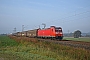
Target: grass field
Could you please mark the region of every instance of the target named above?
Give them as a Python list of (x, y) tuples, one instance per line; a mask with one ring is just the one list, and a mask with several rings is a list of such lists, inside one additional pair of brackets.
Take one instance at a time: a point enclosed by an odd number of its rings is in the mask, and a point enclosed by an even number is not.
[[(4, 36), (0, 36), (0, 59), (5, 60), (90, 60), (90, 51), (88, 50), (83, 49), (79, 48), (77, 48), (61, 45), (52, 43), (39, 41), (35, 40), (31, 41), (27, 42), (29, 41), (22, 40), (25, 38), (19, 38), (19, 39), (15, 37), (12, 37), (12, 39), (8, 38), (10, 37)], [(17, 41), (18, 40), (18, 41), (19, 42), (15, 42)]]
[(64, 37), (63, 40), (68, 40), (79, 41), (90, 42), (90, 37), (82, 37), (78, 38), (68, 37)]

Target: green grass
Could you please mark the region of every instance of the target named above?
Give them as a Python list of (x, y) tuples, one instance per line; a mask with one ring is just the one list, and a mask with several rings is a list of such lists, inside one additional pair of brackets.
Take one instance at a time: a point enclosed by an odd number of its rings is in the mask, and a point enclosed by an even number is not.
[[(15, 37), (15, 38), (10, 39), (10, 38), (6, 36), (1, 36), (3, 37), (0, 37), (1, 44), (0, 51), (0, 58), (4, 59), (5, 60), (90, 60), (90, 51), (88, 50), (83, 49), (79, 48), (77, 48), (66, 46), (53, 43), (39, 41), (35, 40), (36, 41), (30, 41), (28, 42), (22, 39), (25, 39), (23, 38), (19, 41), (17, 42), (19, 43), (15, 42), (19, 39)], [(8, 45), (3, 44), (2, 41), (6, 43)], [(8, 40), (10, 41), (5, 41)]]
[(78, 38), (68, 37), (64, 37), (63, 40), (68, 40), (79, 41), (90, 42), (90, 37), (86, 37)]
[(19, 43), (15, 42), (15, 40), (11, 39), (7, 36), (0, 36), (0, 47), (13, 46), (17, 46), (18, 44)]

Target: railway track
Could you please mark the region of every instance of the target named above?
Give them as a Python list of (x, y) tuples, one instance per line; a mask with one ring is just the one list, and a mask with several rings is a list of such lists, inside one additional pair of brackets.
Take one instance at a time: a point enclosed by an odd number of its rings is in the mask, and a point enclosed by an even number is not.
[(86, 42), (78, 41), (66, 40), (59, 41), (55, 40), (45, 39), (37, 39), (43, 41), (53, 42), (57, 44), (60, 44), (73, 47), (82, 48), (89, 50), (90, 50), (90, 42)]

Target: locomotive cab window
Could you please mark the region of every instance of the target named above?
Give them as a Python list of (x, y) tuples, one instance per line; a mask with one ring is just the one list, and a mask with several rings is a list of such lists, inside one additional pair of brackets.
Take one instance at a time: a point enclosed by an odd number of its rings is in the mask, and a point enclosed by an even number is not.
[(62, 32), (62, 29), (56, 29), (55, 32)]

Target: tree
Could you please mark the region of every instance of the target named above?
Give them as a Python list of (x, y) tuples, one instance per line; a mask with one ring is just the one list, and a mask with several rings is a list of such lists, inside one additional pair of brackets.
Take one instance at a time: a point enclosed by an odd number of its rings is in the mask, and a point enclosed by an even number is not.
[(74, 38), (78, 38), (81, 37), (81, 31), (78, 30), (74, 32)]

